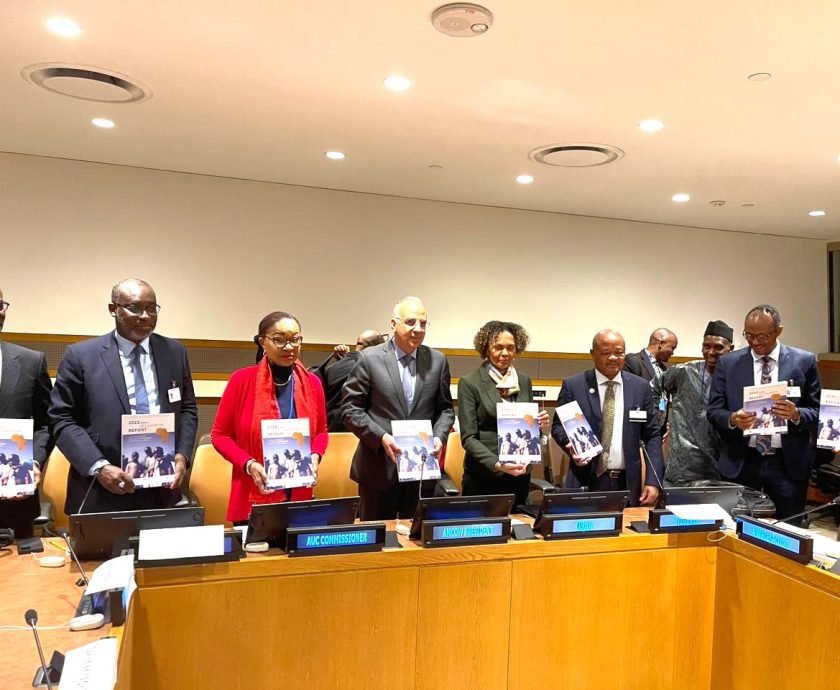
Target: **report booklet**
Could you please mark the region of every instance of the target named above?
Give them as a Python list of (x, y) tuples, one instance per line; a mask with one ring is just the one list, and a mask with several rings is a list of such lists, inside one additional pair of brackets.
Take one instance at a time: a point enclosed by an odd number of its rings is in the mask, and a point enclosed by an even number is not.
[(772, 407), (775, 402), (786, 399), (787, 391), (787, 382), (773, 383), (756, 386), (745, 386), (744, 391), (744, 400), (743, 409), (748, 412), (753, 412), (756, 416), (755, 425), (750, 429), (744, 430), (744, 435), (767, 435), (787, 433), (788, 429), (786, 420), (772, 414)]
[(122, 415), (121, 439), (121, 468), (132, 478), (136, 488), (149, 488), (169, 485), (173, 480), (175, 472), (175, 413)]
[(819, 418), (816, 447), (834, 450), (840, 448), (840, 390), (821, 389)]
[(311, 487), (317, 483), (313, 468), (310, 445), (310, 427), (308, 417), (299, 419), (269, 419), (261, 421), (264, 466), (267, 477), (267, 488), (271, 490), (284, 488)]
[(433, 456), (434, 444), (432, 425), (430, 420), (393, 420), (392, 425), (392, 434), (397, 445), (402, 451), (397, 459), (398, 478), (399, 482), (433, 479), (440, 479), (441, 473), (438, 458)]
[(32, 495), (35, 491), (33, 453), (33, 436), (34, 424), (32, 419), (14, 419), (0, 418), (0, 497), (8, 498)]
[(497, 404), (497, 423), (500, 463), (517, 464), (537, 463), (541, 461), (540, 431), (538, 421), (539, 407), (537, 403), (508, 403), (502, 402)]
[(572, 445), (574, 454), (583, 459), (590, 459), (603, 452), (603, 447), (584, 415), (577, 401), (573, 401), (557, 407), (556, 411), (559, 419)]

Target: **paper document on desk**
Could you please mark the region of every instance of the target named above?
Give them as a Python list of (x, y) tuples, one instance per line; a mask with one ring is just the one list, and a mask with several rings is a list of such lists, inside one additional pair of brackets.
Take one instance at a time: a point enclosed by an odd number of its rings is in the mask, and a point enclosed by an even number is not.
[(200, 526), (141, 530), (139, 536), (139, 542), (138, 561), (153, 561), (186, 558), (198, 558), (208, 556), (220, 556), (224, 554), (224, 525)]
[(825, 556), (836, 559), (840, 559), (840, 542), (820, 534), (815, 530), (802, 528), (791, 525), (787, 523), (777, 522), (774, 526), (795, 534), (811, 537), (813, 542), (813, 554), (818, 555)]
[(705, 503), (701, 504), (690, 504), (666, 505), (666, 509), (681, 519), (690, 520), (731, 520), (730, 514), (718, 504), (714, 503)]
[(539, 463), (542, 459), (540, 439), (540, 430), (538, 421), (539, 407), (537, 403), (508, 403), (502, 402), (497, 404), (497, 426), (499, 449), (498, 455), (500, 464), (522, 464)]
[(34, 425), (32, 419), (14, 419), (0, 418), (0, 498), (9, 498), (25, 496), (30, 496), (35, 492), (33, 454), (33, 431)]
[(761, 435), (784, 434), (788, 432), (787, 421), (776, 415), (772, 414), (772, 407), (775, 402), (786, 399), (787, 393), (787, 384), (783, 382), (754, 386), (748, 386), (744, 387), (743, 410), (756, 414), (756, 420), (753, 428), (744, 430), (743, 434), (747, 436), (752, 435)]
[(65, 656), (63, 669), (59, 686), (59, 690), (113, 690), (116, 682), (116, 671), (118, 647), (116, 638), (108, 637), (69, 651)]
[(124, 589), (128, 587), (133, 577), (134, 571), (134, 564), (133, 555), (129, 554), (108, 560), (97, 567), (91, 576), (85, 594), (92, 594), (113, 589)]

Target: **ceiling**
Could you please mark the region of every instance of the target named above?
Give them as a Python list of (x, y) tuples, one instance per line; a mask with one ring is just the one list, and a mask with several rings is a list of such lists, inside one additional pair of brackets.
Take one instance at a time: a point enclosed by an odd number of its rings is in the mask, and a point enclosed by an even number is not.
[[(840, 239), (840, 92), (836, 87), (840, 56), (840, 4), (830, 0), (793, 3), (649, 0), (644, 1), (486, 0), (496, 19), (487, 35), (463, 39), (446, 37), (434, 30), (429, 16), (440, 3), (417, 0), (309, 0), (302, 2), (163, 0), (4, 0), (0, 36), (0, 150), (4, 151), (381, 194), (809, 238)], [(22, 68), (49, 61), (119, 72), (150, 87), (153, 97), (139, 104), (98, 104), (51, 93), (25, 82)], [(530, 149), (553, 143), (600, 143), (622, 148), (625, 158), (607, 166), (557, 169), (528, 160)], [(84, 32), (73, 39), (53, 35), (43, 25), (52, 16), (70, 16)], [(414, 82), (410, 90), (395, 94), (382, 87), (383, 78), (402, 73)], [(636, 125), (646, 118), (661, 118), (667, 126), (657, 133), (643, 133)], [(92, 117), (110, 117), (118, 126), (106, 131), (89, 125)], [(323, 156), (331, 148), (347, 153), (344, 161), (330, 161)], [(526, 172), (536, 178), (530, 186), (517, 185), (513, 178)], [(747, 80), (756, 71), (773, 74), (766, 82)], [(692, 195), (685, 205), (670, 200), (678, 191)], [(808, 217), (815, 208), (827, 211), (825, 218)]]

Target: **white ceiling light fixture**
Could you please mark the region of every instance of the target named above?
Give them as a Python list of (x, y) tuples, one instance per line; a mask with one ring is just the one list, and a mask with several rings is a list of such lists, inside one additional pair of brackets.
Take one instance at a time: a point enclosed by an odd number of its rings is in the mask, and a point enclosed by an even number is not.
[(772, 74), (765, 72), (759, 72), (748, 75), (747, 79), (752, 82), (761, 82), (766, 81), (772, 78)]
[(534, 183), (534, 176), (526, 174), (521, 174), (516, 177), (515, 180), (518, 184), (523, 185), (528, 185)]
[(662, 130), (665, 126), (664, 122), (660, 120), (656, 119), (647, 119), (639, 122), (638, 126), (640, 130), (650, 133), (655, 132)]
[(115, 127), (115, 122), (109, 119), (105, 118), (95, 118), (91, 120), (91, 124), (99, 128), (106, 129), (111, 129)]
[(814, 217), (822, 217), (826, 215), (826, 211), (822, 210), (813, 210), (808, 213), (809, 216)]
[(616, 147), (604, 144), (585, 143), (581, 144), (573, 143), (571, 144), (557, 144), (542, 146), (532, 150), (528, 153), (528, 158), (540, 164), (563, 167), (593, 167), (608, 164), (621, 159), (624, 155), (623, 151)]
[(81, 27), (77, 23), (70, 19), (61, 17), (52, 17), (46, 23), (46, 28), (53, 33), (65, 37), (74, 37), (80, 35), (82, 31)]
[(672, 196), (672, 201), (679, 203), (687, 203), (690, 199), (690, 195), (686, 193), (677, 193)]
[(482, 6), (470, 3), (452, 3), (436, 8), (431, 17), (434, 28), (441, 33), (451, 37), (472, 37), (484, 34), (491, 28), (493, 21), (492, 12)]
[(335, 150), (330, 150), (325, 152), (326, 157), (331, 160), (343, 160), (347, 157), (343, 152)]
[(395, 92), (403, 92), (409, 89), (412, 83), (407, 77), (400, 75), (392, 75), (383, 80), (384, 86), (389, 90)]
[(78, 99), (90, 101), (116, 103), (139, 103), (152, 97), (151, 89), (136, 80), (112, 71), (105, 71), (99, 68), (67, 63), (37, 63), (21, 69), (21, 75), (27, 82), (52, 92)]

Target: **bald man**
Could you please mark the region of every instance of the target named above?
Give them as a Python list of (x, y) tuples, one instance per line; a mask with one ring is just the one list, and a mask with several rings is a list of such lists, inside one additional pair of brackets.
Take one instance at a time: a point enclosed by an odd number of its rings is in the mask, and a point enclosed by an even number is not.
[(667, 368), (667, 364), (677, 347), (678, 342), (677, 337), (673, 332), (666, 328), (658, 328), (651, 333), (647, 347), (639, 352), (627, 355), (625, 359), (624, 369), (648, 381), (659, 378)]
[(422, 344), (428, 329), (428, 319), (425, 305), (417, 297), (405, 297), (396, 304), (392, 312), (391, 325), (393, 336), (388, 342), (360, 351), (357, 363), (344, 386), (342, 409), (342, 419), (347, 428), (359, 437), (360, 443), (352, 461), (350, 477), (359, 483), (361, 520), (376, 520), (412, 517), (418, 500), (418, 482), (398, 482), (396, 462), (401, 451), (392, 434), (391, 425), (392, 420), (431, 420), (434, 437), (434, 455), (438, 457), (455, 419), (450, 389), (450, 374), (447, 360), (443, 354)]
[[(619, 332), (607, 329), (600, 331), (594, 336), (590, 353), (595, 368), (572, 376), (564, 381), (558, 399), (558, 406), (577, 400), (585, 417), (604, 448), (604, 452), (592, 459), (582, 459), (576, 455), (556, 412), (552, 424), (552, 437), (572, 457), (566, 483), (567, 488), (585, 488), (598, 491), (628, 490), (631, 506), (654, 506), (659, 496), (664, 469), (660, 429), (650, 386), (646, 380), (622, 369), (625, 363), (625, 341)], [(643, 481), (641, 457), (645, 457), (646, 471)], [(644, 456), (639, 453), (643, 441), (646, 449)]]

